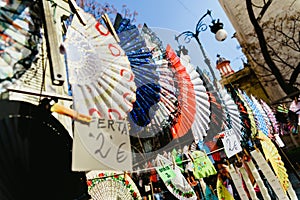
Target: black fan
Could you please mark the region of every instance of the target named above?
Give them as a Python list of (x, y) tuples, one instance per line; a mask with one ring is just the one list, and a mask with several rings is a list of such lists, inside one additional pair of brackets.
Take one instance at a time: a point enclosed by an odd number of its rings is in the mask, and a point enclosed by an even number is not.
[(10, 101), (2, 100), (0, 103), (0, 200), (7, 200), (31, 199), (56, 200), (71, 200), (88, 199), (85, 172), (75, 172), (71, 171), (71, 161), (72, 139), (62, 124), (44, 108), (29, 103), (18, 101)]

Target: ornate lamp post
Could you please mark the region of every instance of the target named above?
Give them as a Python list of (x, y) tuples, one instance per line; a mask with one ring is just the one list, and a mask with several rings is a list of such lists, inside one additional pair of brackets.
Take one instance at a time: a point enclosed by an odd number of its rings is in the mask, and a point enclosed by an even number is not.
[(201, 17), (197, 23), (196, 27), (195, 32), (189, 31), (185, 31), (181, 33), (177, 36), (175, 36), (175, 40), (179, 43), (178, 39), (182, 36), (184, 36), (184, 41), (188, 44), (191, 40), (191, 38), (195, 38), (197, 42), (204, 57), (204, 61), (208, 67), (213, 78), (213, 80), (214, 84), (216, 80), (217, 80), (212, 66), (211, 67), (211, 62), (206, 53), (198, 37), (200, 32), (207, 30), (207, 24), (203, 23), (203, 19), (207, 16), (210, 16), (212, 25), (209, 25), (211, 32), (215, 34), (215, 38), (219, 41), (223, 41), (225, 40), (227, 36), (227, 32), (223, 29), (223, 23), (221, 23), (219, 19), (217, 20), (213, 19), (210, 10), (206, 10), (208, 11)]

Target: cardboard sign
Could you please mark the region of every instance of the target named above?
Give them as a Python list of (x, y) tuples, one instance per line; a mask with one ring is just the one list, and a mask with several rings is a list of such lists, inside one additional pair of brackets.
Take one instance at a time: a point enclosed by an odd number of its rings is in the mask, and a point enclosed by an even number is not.
[(73, 156), (72, 169), (75, 171), (98, 170), (109, 170), (128, 171), (132, 171), (132, 157), (129, 134), (128, 125), (128, 121), (122, 120), (114, 120), (102, 119), (94, 117), (89, 124), (85, 124), (75, 121), (75, 131), (73, 143)]
[(242, 148), (240, 142), (237, 137), (232, 130), (232, 128), (221, 133), (220, 134), (224, 135), (224, 138), (222, 138), (222, 142), (225, 150), (225, 152), (228, 158), (229, 158), (238, 153), (242, 151)]
[(163, 181), (166, 182), (171, 179), (173, 179), (176, 175), (175, 173), (169, 165), (166, 166), (158, 167), (157, 166), (156, 170)]

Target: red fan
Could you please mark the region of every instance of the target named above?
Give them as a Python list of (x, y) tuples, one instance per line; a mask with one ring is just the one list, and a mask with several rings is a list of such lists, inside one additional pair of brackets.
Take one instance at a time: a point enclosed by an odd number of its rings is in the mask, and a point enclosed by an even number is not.
[(179, 91), (178, 98), (179, 110), (180, 114), (174, 123), (172, 129), (172, 134), (174, 138), (180, 137), (186, 134), (191, 127), (194, 121), (196, 112), (196, 104), (195, 91), (189, 75), (185, 67), (181, 64), (180, 59), (173, 50), (170, 45), (167, 45), (166, 50), (166, 56), (170, 63), (172, 68), (176, 72), (175, 77), (178, 81), (178, 85)]

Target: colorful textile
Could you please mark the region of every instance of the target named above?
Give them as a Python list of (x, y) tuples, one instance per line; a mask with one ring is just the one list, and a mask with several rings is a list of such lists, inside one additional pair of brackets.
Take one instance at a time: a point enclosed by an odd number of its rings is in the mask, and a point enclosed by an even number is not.
[(194, 163), (193, 173), (196, 179), (198, 179), (210, 176), (216, 174), (217, 172), (214, 166), (209, 158), (204, 152), (200, 151), (195, 151), (191, 153), (194, 159), (193, 163)]

